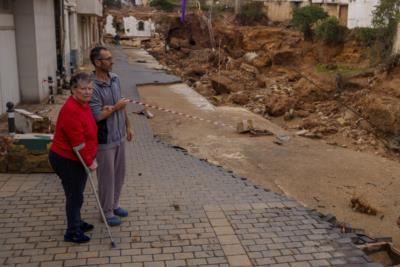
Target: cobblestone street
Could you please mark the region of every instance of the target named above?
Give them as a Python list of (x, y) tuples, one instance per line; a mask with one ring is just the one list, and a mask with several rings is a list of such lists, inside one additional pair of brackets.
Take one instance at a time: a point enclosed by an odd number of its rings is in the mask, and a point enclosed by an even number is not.
[[(65, 228), (64, 197), (60, 181), (54, 174), (38, 175), (22, 175), (0, 174), (0, 266), (124, 266), (129, 267), (216, 266), (272, 266), (279, 267), (338, 266), (381, 266), (369, 262), (364, 254), (352, 244), (350, 238), (341, 234), (328, 223), (321, 220), (319, 214), (302, 206), (293, 200), (254, 185), (246, 179), (220, 167), (194, 157), (181, 150), (154, 138), (146, 117), (130, 113), (135, 132), (135, 141), (127, 146), (128, 171), (120, 205), (130, 211), (129, 217), (123, 219), (122, 225), (111, 229), (117, 244), (117, 249), (112, 249), (104, 227), (100, 220), (89, 183), (87, 184), (84, 206), (82, 210), (83, 219), (96, 225), (94, 231), (89, 233), (92, 239), (88, 244), (74, 245), (62, 241)], [(115, 60), (114, 71), (119, 74), (127, 97), (139, 98), (135, 83), (172, 82), (178, 79), (162, 72), (148, 69), (139, 64), (132, 63), (123, 48), (113, 50)], [(140, 107), (131, 105), (128, 109), (132, 111)]]

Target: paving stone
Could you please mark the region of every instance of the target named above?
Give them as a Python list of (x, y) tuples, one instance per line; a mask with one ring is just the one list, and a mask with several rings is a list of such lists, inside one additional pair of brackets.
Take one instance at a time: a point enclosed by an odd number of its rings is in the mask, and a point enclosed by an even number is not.
[(247, 255), (233, 255), (231, 256), (227, 256), (228, 261), (229, 265), (233, 267), (240, 266), (244, 267), (247, 266), (252, 266), (252, 265)]
[[(135, 142), (126, 144), (127, 174), (121, 198), (121, 206), (128, 208), (130, 213), (121, 226), (111, 228), (119, 249), (111, 250), (105, 229), (99, 219), (94, 197), (88, 185), (86, 189), (82, 215), (84, 219), (95, 224), (96, 228), (90, 234), (92, 240), (87, 244), (76, 245), (63, 242), (65, 227), (64, 195), (60, 181), (55, 174), (23, 175), (0, 174), (0, 194), (4, 183), (15, 181), (16, 185), (8, 184), (14, 191), (12, 195), (0, 196), (0, 264), (12, 266), (27, 264), (46, 266), (121, 266), (128, 267), (167, 266), (210, 266), (227, 267), (234, 264), (232, 259), (241, 259), (247, 264), (245, 258), (255, 266), (304, 267), (327, 266), (341, 262), (351, 265), (368, 266), (368, 262), (361, 251), (352, 245), (349, 238), (334, 230), (330, 224), (323, 222), (311, 211), (289, 198), (254, 186), (249, 180), (243, 180), (232, 172), (198, 159), (179, 149), (154, 138), (149, 122), (145, 117), (130, 112), (142, 108), (134, 103), (126, 108), (134, 126)], [(128, 63), (127, 51), (117, 48), (113, 52), (115, 59), (114, 71), (120, 75), (124, 96), (134, 99), (140, 99), (136, 84), (152, 76), (154, 70), (147, 71), (142, 65), (133, 65)], [(36, 183), (24, 187), (22, 192), (18, 186), (31, 180)], [(161, 72), (156, 75), (165, 76)]]

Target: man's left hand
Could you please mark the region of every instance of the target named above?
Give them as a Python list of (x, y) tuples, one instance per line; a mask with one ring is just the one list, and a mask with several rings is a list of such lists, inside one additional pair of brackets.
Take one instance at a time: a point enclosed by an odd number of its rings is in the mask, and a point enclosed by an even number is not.
[(129, 142), (133, 140), (133, 132), (131, 128), (127, 128), (127, 137), (126, 137)]

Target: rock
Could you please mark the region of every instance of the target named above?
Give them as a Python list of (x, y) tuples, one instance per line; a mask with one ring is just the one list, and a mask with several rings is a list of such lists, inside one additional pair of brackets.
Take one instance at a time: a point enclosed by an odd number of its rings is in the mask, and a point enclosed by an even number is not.
[(355, 114), (351, 111), (350, 110), (346, 110), (344, 113), (343, 118), (348, 121), (351, 120), (353, 120), (355, 118)]
[(235, 50), (231, 51), (230, 55), (235, 59), (239, 59), (239, 58), (243, 57), (244, 53), (245, 54), (243, 50), (239, 49), (240, 50)]
[(341, 118), (338, 118), (336, 119), (341, 126), (342, 124), (342, 126), (346, 124), (347, 123), (345, 119), (340, 117)]
[(237, 133), (244, 133), (249, 131), (253, 129), (254, 129), (253, 123), (252, 120), (244, 120), (242, 121), (238, 123), (237, 122), (237, 126), (236, 129)]
[(378, 213), (378, 209), (372, 206), (369, 202), (366, 195), (356, 195), (352, 197), (350, 201), (352, 209), (355, 211), (366, 214), (376, 216)]
[(258, 75), (259, 73), (258, 69), (255, 67), (245, 63), (243, 63), (240, 65), (240, 69), (241, 69), (249, 73), (251, 73), (255, 75)]
[(206, 74), (206, 68), (209, 66), (205, 66), (199, 65), (197, 66), (192, 66), (187, 69), (184, 73), (185, 76), (200, 77), (201, 77)]
[(256, 52), (247, 52), (243, 57), (247, 63), (250, 63), (259, 56), (258, 55)]
[(195, 88), (197, 92), (198, 92), (202, 95), (207, 97), (212, 96), (216, 93), (215, 92), (211, 87), (210, 85), (202, 84), (200, 85)]
[(362, 106), (365, 108), (364, 112), (367, 116), (370, 121), (378, 128), (383, 131), (389, 134), (396, 135), (400, 135), (400, 100), (396, 98), (388, 96), (383, 96), (377, 95), (372, 93), (366, 96), (362, 101)]
[(307, 111), (303, 110), (295, 110), (294, 113), (295, 116), (298, 117), (305, 118), (303, 117), (307, 117), (311, 114)]
[(256, 77), (257, 82), (257, 86), (261, 88), (265, 88), (266, 87), (266, 83), (262, 76), (258, 75)]
[(285, 113), (284, 116), (284, 120), (286, 121), (293, 120), (295, 117), (293, 109), (291, 109)]
[(228, 94), (232, 92), (236, 92), (241, 91), (244, 89), (244, 85), (240, 83), (238, 83), (226, 76), (221, 74), (221, 75), (216, 74), (211, 76), (210, 77), (212, 87), (216, 93), (217, 94)]
[(260, 56), (259, 56), (252, 61), (252, 65), (259, 68), (267, 67), (271, 67), (272, 65), (272, 60), (270, 56), (268, 55), (262, 55)]
[(184, 54), (187, 55), (189, 55), (191, 53), (191, 49), (187, 48), (181, 47), (180, 51)]
[(231, 93), (231, 88), (232, 80), (231, 80), (227, 77), (219, 75), (215, 75), (217, 76), (210, 77), (210, 79), (212, 83), (212, 87), (217, 94), (227, 94)]
[(282, 50), (280, 51), (275, 53), (272, 58), (272, 61), (274, 65), (287, 65), (294, 61), (294, 60), (296, 57), (295, 52), (291, 50)]
[(269, 115), (274, 116), (280, 116), (284, 115), (286, 111), (290, 110), (293, 106), (295, 101), (291, 98), (286, 95), (269, 95), (265, 100), (266, 107), (266, 111)]
[(230, 100), (234, 103), (240, 105), (246, 105), (249, 101), (249, 96), (246, 94), (242, 92), (238, 92), (231, 95)]
[(169, 44), (171, 48), (177, 49), (184, 48), (189, 48), (190, 46), (189, 41), (185, 39), (181, 39), (173, 37), (172, 37)]

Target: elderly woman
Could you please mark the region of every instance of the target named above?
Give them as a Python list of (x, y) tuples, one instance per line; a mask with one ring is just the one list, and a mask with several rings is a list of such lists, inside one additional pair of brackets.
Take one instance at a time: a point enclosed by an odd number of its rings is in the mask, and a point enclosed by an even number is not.
[(89, 169), (94, 170), (98, 167), (95, 159), (97, 148), (97, 128), (95, 120), (88, 103), (91, 98), (93, 91), (92, 83), (89, 74), (85, 73), (78, 73), (71, 78), (71, 88), (72, 96), (69, 97), (61, 109), (58, 116), (55, 133), (52, 145), (50, 149), (49, 158), (50, 163), (54, 170), (61, 180), (62, 185), (66, 196), (66, 211), (68, 227), (63, 239), (67, 242), (82, 243), (87, 242), (91, 239), (83, 233), (92, 230), (94, 226), (83, 221), (80, 212), (83, 202), (83, 195), (87, 179), (87, 175), (83, 166), (76, 155), (74, 154), (73, 147), (84, 144), (84, 148), (79, 152)]

